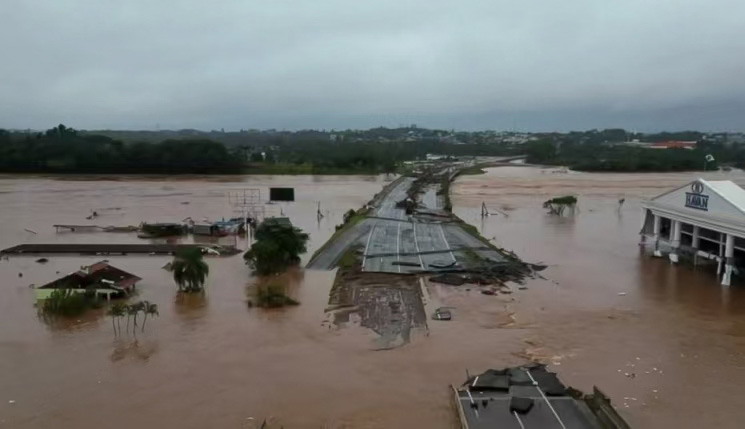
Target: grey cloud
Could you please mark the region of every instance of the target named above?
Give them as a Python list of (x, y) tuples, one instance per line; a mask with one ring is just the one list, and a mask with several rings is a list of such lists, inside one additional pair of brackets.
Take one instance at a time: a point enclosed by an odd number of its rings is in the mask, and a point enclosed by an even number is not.
[(542, 0), (439, 0), (315, 1), (217, 1), (173, 0), (112, 2), (97, 0), (4, 0), (0, 32), (0, 126), (42, 128), (61, 122), (80, 128), (183, 128), (339, 128), (416, 123), (422, 126), (472, 128), (568, 129), (619, 126), (641, 129), (744, 129), (739, 120), (745, 111), (745, 56), (744, 2), (735, 0), (565, 0), (559, 3)]

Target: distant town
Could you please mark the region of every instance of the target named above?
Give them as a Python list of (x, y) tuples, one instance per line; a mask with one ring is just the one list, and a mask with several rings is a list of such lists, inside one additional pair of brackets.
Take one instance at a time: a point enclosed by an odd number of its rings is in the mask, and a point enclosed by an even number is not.
[[(289, 131), (276, 130), (202, 131), (192, 129), (144, 131), (112, 130), (78, 130), (61, 124), (47, 130), (0, 130), (0, 172), (84, 173), (245, 174), (374, 174), (399, 172), (404, 161), (421, 160), (432, 154), (449, 157), (500, 156), (526, 155), (528, 163), (561, 166), (580, 171), (689, 171), (745, 167), (745, 133), (707, 133), (692, 131), (642, 133), (620, 129), (610, 129), (568, 132), (468, 131), (427, 129), (413, 125), (395, 128), (382, 127), (365, 130), (311, 130)], [(343, 150), (352, 145), (355, 150)]]
[[(81, 133), (106, 136), (110, 138), (126, 141), (145, 141), (158, 142), (169, 139), (208, 139), (231, 145), (279, 143), (310, 141), (324, 141), (354, 143), (367, 142), (436, 142), (459, 145), (470, 144), (520, 145), (544, 139), (575, 141), (581, 143), (599, 143), (649, 147), (665, 147), (659, 143), (672, 142), (684, 142), (691, 143), (702, 141), (725, 144), (745, 144), (745, 132), (710, 132), (688, 131), (646, 133), (631, 131), (619, 128), (612, 129), (560, 132), (497, 131), (493, 130), (475, 131), (464, 131), (423, 128), (413, 125), (391, 128), (381, 127), (364, 130), (305, 130), (291, 131), (271, 129), (241, 129), (237, 131), (214, 130), (208, 131), (193, 129), (167, 130), (80, 130)], [(7, 129), (11, 134), (32, 135), (45, 130), (17, 129)], [(685, 147), (685, 145), (672, 146)]]

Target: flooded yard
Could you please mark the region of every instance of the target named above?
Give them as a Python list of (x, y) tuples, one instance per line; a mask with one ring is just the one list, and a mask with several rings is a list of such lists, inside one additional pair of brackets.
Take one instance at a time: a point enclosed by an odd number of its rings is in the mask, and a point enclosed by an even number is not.
[[(694, 178), (693, 174), (614, 175), (541, 173), (538, 168), (491, 168), (486, 175), (460, 177), (452, 188), (454, 211), (502, 247), (513, 250), (528, 262), (546, 262), (545, 280), (532, 280), (509, 296), (483, 296), (476, 289), (429, 284), (425, 307), (453, 306), (452, 322), (428, 322), (428, 335), (414, 335), (408, 345), (390, 350), (375, 350), (375, 334), (361, 326), (338, 330), (325, 318), (334, 271), (296, 270), (282, 277), (301, 306), (269, 311), (246, 306), (247, 289), (255, 282), (240, 256), (206, 259), (211, 268), (205, 297), (178, 298), (170, 273), (160, 268), (171, 258), (156, 256), (107, 257), (113, 265), (140, 276), (140, 298), (159, 304), (161, 317), (149, 321), (145, 331), (114, 338), (110, 319), (98, 311), (66, 323), (47, 323), (37, 318), (32, 288), (103, 258), (78, 256), (49, 256), (48, 264), (37, 264), (34, 257), (12, 257), (0, 265), (0, 427), (17, 428), (181, 427), (254, 428), (266, 417), (288, 428), (452, 428), (454, 420), (447, 385), (462, 382), (466, 372), (522, 364), (530, 358), (546, 361), (568, 383), (584, 389), (599, 385), (634, 427), (704, 427), (739, 428), (745, 415), (739, 390), (745, 383), (745, 293), (742, 287), (721, 288), (713, 274), (641, 255), (637, 244), (641, 220), (638, 202)], [(0, 248), (26, 242), (148, 242), (131, 233), (55, 233), (52, 224), (136, 225), (142, 222), (231, 217), (226, 192), (259, 187), (266, 197), (267, 186), (294, 186), (298, 202), (266, 206), (267, 215), (285, 215), (311, 235), (307, 257), (329, 238), (346, 210), (359, 207), (386, 184), (386, 177), (278, 176), (161, 179), (136, 177), (61, 178), (0, 176)], [(564, 194), (578, 195), (580, 211), (572, 217), (550, 217), (540, 206), (545, 199)], [(480, 219), (481, 203), (507, 214)], [(745, 176), (735, 172), (716, 176), (745, 183)], [(319, 223), (316, 214), (318, 201), (325, 216)], [(93, 209), (99, 218), (86, 221)], [(627, 199), (619, 211), (618, 198)]]

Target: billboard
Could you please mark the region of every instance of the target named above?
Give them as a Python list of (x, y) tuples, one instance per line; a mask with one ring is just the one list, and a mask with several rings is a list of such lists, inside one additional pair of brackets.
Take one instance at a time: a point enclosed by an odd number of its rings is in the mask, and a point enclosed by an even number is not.
[(294, 188), (270, 188), (270, 201), (294, 201), (295, 199), (294, 192)]

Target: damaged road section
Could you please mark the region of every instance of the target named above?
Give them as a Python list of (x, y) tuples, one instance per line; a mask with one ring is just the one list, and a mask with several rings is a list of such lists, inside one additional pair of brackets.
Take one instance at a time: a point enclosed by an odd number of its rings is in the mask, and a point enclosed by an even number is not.
[(614, 409), (606, 395), (594, 388), (593, 394), (587, 395), (578, 390), (565, 386), (555, 373), (548, 371), (544, 365), (532, 364), (527, 366), (499, 369), (491, 369), (470, 378), (458, 389), (453, 389), (455, 403), (462, 429), (503, 428), (630, 429), (627, 424)]
[(376, 349), (389, 349), (408, 343), (415, 332), (427, 332), (426, 316), (422, 300), (422, 294), (419, 282), (416, 276), (385, 273), (364, 273), (359, 270), (359, 265), (349, 268), (339, 270), (330, 294), (328, 313), (332, 315), (334, 324), (341, 327), (351, 324), (355, 324), (370, 329), (378, 335), (375, 346)]
[(384, 349), (406, 344), (415, 329), (427, 329), (427, 320), (422, 302), (422, 287), (419, 281), (419, 276), (429, 276), (431, 281), (455, 286), (467, 283), (489, 287), (483, 293), (493, 295), (497, 293), (513, 293), (504, 283), (511, 282), (520, 283), (526, 277), (534, 276), (538, 267), (523, 263), (517, 256), (497, 247), (480, 235), (475, 227), (467, 224), (451, 213), (448, 191), (450, 182), (462, 167), (447, 162), (421, 172), (417, 177), (401, 177), (387, 186), (364, 207), (345, 216), (345, 223), (337, 228), (337, 232), (311, 259), (306, 268), (327, 269), (339, 268), (329, 302), (334, 322), (338, 327), (356, 323), (372, 330), (379, 336), (378, 348)]

